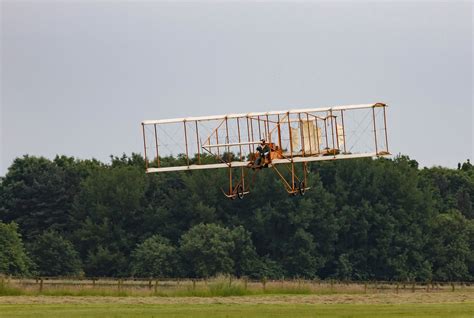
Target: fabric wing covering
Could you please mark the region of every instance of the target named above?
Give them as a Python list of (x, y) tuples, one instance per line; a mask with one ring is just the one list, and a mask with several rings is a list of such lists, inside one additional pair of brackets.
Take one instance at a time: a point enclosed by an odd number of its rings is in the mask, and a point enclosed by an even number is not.
[(344, 134), (344, 130), (343, 126), (338, 124), (337, 127), (338, 141), (339, 149), (342, 149), (344, 144), (345, 138)]
[[(321, 129), (315, 126), (315, 121), (301, 121), (298, 128), (291, 128), (292, 141), (292, 145), (293, 151), (295, 155), (301, 154), (303, 149), (306, 154), (316, 154), (320, 153), (320, 143), (322, 136)], [(302, 142), (300, 140), (302, 135)]]

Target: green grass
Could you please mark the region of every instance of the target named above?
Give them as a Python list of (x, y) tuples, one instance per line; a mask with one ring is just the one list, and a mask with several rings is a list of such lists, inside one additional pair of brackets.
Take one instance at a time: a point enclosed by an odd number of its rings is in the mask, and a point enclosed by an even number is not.
[[(29, 280), (10, 280), (0, 279), (0, 296), (36, 296), (40, 295), (49, 296), (87, 296), (138, 297), (217, 297), (263, 295), (333, 295), (342, 294), (349, 295), (374, 294), (380, 291), (398, 293), (399, 289), (395, 289), (394, 285), (384, 286), (357, 284), (334, 284), (294, 281), (272, 281), (265, 284), (257, 282), (250, 282), (240, 279), (233, 280), (228, 277), (217, 277), (204, 281), (197, 281), (187, 280), (179, 282), (162, 282), (152, 281), (148, 284), (140, 283), (133, 281), (124, 282), (119, 280), (105, 280), (96, 282), (91, 280), (47, 280), (41, 281)], [(474, 292), (474, 286), (461, 285), (457, 287), (456, 292)], [(450, 286), (443, 286), (440, 290), (438, 285), (436, 292), (452, 292)], [(427, 286), (418, 286), (417, 292), (428, 292)], [(401, 288), (400, 292), (412, 291), (409, 289)]]
[(302, 318), (306, 317), (329, 318), (337, 317), (352, 318), (390, 318), (394, 317), (419, 318), (474, 318), (474, 303), (465, 303), (461, 304), (416, 304), (394, 305), (366, 305), (336, 304), (325, 305), (321, 304), (315, 305), (292, 304), (278, 305), (236, 305), (232, 304), (192, 305), (181, 304), (177, 305), (106, 304), (80, 305), (67, 304), (57, 305), (32, 304), (28, 305), (0, 305), (0, 318), (28, 318), (32, 317), (39, 318), (58, 318), (63, 317), (74, 318), (85, 317), (89, 318), (156, 317), (179, 318), (183, 317), (208, 318), (224, 317), (229, 318), (243, 317), (247, 318), (288, 317)]
[[(0, 296), (17, 296), (21, 295), (28, 296), (36, 296), (40, 295), (49, 296), (103, 296), (122, 297), (145, 296), (178, 297), (223, 297), (234, 296), (295, 294), (293, 295), (322, 294), (333, 294), (338, 292), (324, 288), (313, 292), (309, 286), (301, 285), (292, 285), (272, 286), (265, 289), (260, 287), (246, 288), (242, 282), (236, 282), (229, 284), (228, 280), (216, 279), (205, 285), (202, 284), (194, 287), (191, 285), (168, 289), (164, 288), (160, 288), (155, 291), (151, 289), (134, 290), (129, 288), (105, 287), (85, 288), (80, 286), (66, 287), (47, 287), (46, 284), (42, 291), (36, 288), (30, 289), (12, 285), (0, 281)], [(343, 293), (352, 293), (346, 291)]]
[(23, 291), (21, 289), (11, 286), (2, 280), (0, 280), (0, 296), (14, 296), (23, 295)]

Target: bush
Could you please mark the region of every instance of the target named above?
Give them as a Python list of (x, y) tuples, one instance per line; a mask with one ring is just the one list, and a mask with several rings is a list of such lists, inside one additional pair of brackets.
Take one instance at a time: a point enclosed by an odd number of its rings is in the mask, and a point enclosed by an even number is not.
[(54, 231), (45, 231), (32, 242), (28, 247), (37, 270), (38, 274), (42, 276), (65, 276), (78, 275), (81, 271), (81, 263), (77, 252), (74, 248), (73, 244)]
[(132, 275), (140, 277), (170, 277), (175, 273), (178, 255), (175, 247), (171, 245), (169, 240), (159, 235), (155, 235), (142, 242), (144, 243), (139, 244), (132, 254)]
[(228, 274), (233, 272), (234, 262), (231, 255), (235, 247), (231, 231), (228, 229), (215, 224), (200, 224), (193, 227), (186, 233), (182, 236), (181, 240), (180, 251), (183, 258), (183, 262), (187, 264), (190, 271), (189, 275), (195, 277), (210, 277), (219, 274)]
[(27, 255), (22, 241), (21, 236), (18, 232), (18, 227), (16, 223), (7, 224), (0, 221), (0, 274), (17, 275), (25, 275), (29, 274), (31, 266), (31, 262)]

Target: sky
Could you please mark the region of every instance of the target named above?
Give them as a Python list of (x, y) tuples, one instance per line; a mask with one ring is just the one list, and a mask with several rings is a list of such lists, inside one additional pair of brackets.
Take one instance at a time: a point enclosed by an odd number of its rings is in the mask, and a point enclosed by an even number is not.
[(109, 156), (142, 152), (141, 120), (340, 105), (384, 102), (388, 104), (389, 145), (392, 153), (409, 155), (423, 166), (456, 167), (457, 163), (473, 157), (473, 2), (315, 2), (235, 1), (231, 2), (85, 1), (1, 1), (0, 95), (1, 118), (0, 176), (5, 174), (13, 159), (26, 154), (53, 158), (58, 154), (109, 161)]

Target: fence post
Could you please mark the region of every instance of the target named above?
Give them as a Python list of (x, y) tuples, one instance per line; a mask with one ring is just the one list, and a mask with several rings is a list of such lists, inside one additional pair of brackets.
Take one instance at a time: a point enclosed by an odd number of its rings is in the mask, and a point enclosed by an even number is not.
[(158, 285), (158, 279), (156, 279), (155, 281), (154, 290), (155, 295), (157, 293)]
[(41, 293), (43, 290), (43, 278), (40, 278), (40, 283), (39, 292)]
[(264, 291), (266, 290), (266, 286), (267, 278), (264, 276), (261, 281), (262, 282), (263, 290)]

